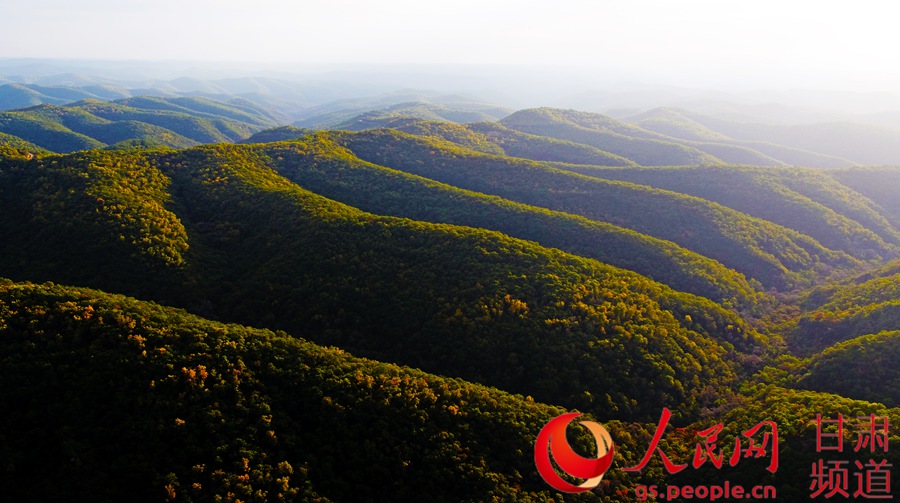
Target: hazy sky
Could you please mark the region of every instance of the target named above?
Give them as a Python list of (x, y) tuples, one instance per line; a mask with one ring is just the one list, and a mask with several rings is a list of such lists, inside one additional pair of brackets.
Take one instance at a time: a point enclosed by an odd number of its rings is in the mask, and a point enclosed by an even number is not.
[(2, 8), (4, 21), (0, 36), (0, 57), (205, 60), (310, 63), (417, 63), (566, 65), (683, 85), (758, 84), (782, 87), (897, 89), (900, 84), (900, 31), (895, 27), (898, 3), (885, 0), (571, 0), (543, 1), (521, 0), (252, 0), (7, 0)]

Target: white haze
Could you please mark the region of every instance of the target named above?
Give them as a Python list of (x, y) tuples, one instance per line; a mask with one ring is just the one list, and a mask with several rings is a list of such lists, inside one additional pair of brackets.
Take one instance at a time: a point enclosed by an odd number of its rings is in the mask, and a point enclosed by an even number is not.
[(243, 62), (245, 66), (274, 63), (285, 73), (308, 71), (310, 65), (342, 66), (353, 65), (452, 65), (566, 67), (566, 76), (580, 75), (578, 84), (585, 88), (592, 82), (637, 82), (716, 90), (795, 89), (886, 91), (900, 88), (900, 66), (895, 48), (900, 47), (900, 30), (894, 29), (896, 4), (890, 1), (778, 0), (733, 1), (725, 0), (573, 0), (554, 2), (527, 0), (464, 0), (425, 2), (418, 0), (260, 0), (253, 2), (238, 0), (32, 0), (8, 3), (3, 7), (4, 29), (0, 31), (0, 57), (68, 59)]

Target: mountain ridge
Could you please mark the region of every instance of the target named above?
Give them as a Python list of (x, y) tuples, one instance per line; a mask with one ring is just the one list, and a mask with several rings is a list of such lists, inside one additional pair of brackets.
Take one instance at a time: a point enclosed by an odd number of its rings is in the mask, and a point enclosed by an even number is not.
[[(63, 153), (96, 148), (113, 147), (120, 143), (137, 142), (176, 148), (185, 148), (203, 143), (232, 142), (247, 138), (253, 133), (278, 124), (273, 116), (264, 110), (250, 105), (246, 102), (221, 103), (199, 98), (128, 98), (112, 102), (87, 99), (64, 105), (40, 104), (23, 109), (0, 112), (0, 133), (13, 136), (46, 150)], [(132, 107), (128, 103), (148, 108)]]

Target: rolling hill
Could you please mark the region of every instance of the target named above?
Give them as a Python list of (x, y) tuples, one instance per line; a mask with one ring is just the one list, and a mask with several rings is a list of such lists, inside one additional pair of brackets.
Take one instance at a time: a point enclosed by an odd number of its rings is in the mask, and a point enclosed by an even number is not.
[(750, 312), (756, 312), (765, 302), (757, 289), (742, 276), (713, 261), (670, 243), (615, 226), (560, 212), (551, 211), (461, 189), (363, 161), (337, 145), (324, 134), (309, 135), (299, 142), (262, 146), (260, 151), (272, 159), (271, 163), (282, 175), (300, 185), (327, 197), (373, 213), (496, 230), (511, 236), (535, 241), (544, 246), (555, 248), (634, 271), (680, 290), (698, 295)]
[(261, 143), (294, 140), (302, 137), (313, 132), (314, 130), (307, 129), (294, 126), (281, 126), (264, 130), (256, 133), (245, 139), (237, 143)]
[(881, 403), (894, 408), (900, 403), (900, 382), (895, 371), (900, 362), (900, 331), (895, 330), (860, 336), (834, 345), (811, 357), (806, 369), (806, 373), (799, 379), (798, 386), (807, 389), (838, 394), (851, 398)]
[(896, 189), (900, 184), (900, 168), (894, 167), (870, 167), (861, 169), (843, 170), (836, 170), (827, 173), (842, 184), (855, 190), (878, 205), (884, 210), (895, 227), (900, 227), (900, 200), (897, 196)]
[[(814, 169), (797, 170), (726, 166), (708, 167), (609, 169), (586, 167), (571, 167), (572, 171), (611, 180), (624, 181), (664, 189), (713, 201), (751, 216), (770, 221), (812, 237), (828, 248), (841, 251), (863, 260), (889, 260), (900, 254), (900, 233), (888, 224), (883, 210), (870, 202), (866, 204), (858, 194), (853, 194), (847, 187), (836, 184), (826, 175)], [(792, 186), (808, 185), (817, 185), (816, 189), (807, 189), (806, 193), (825, 200), (825, 205), (794, 190)], [(857, 213), (848, 205), (830, 204), (842, 197), (860, 200)], [(878, 234), (853, 219), (858, 214), (864, 215), (866, 224), (873, 226), (877, 223)], [(828, 204), (837, 207), (843, 214), (830, 208)], [(784, 182), (785, 178), (791, 180), (791, 186)]]
[[(277, 332), (206, 320), (184, 311), (90, 289), (0, 281), (0, 400), (17, 405), (0, 416), (0, 448), (6, 457), (0, 479), (8, 497), (23, 501), (53, 499), (64, 493), (68, 499), (151, 501), (240, 498), (247, 501), (299, 500), (332, 501), (418, 501), (422, 484), (430, 486), (435, 501), (482, 500), (487, 497), (511, 501), (537, 501), (558, 498), (533, 470), (533, 439), (543, 424), (566, 410), (481, 385), (358, 357)], [(774, 484), (780, 498), (800, 498), (810, 483), (794, 476), (814, 463), (816, 439), (815, 415), (831, 418), (840, 413), (900, 419), (897, 409), (834, 395), (758, 384), (739, 400), (740, 406), (717, 414), (714, 418), (726, 427), (719, 440), (726, 446), (763, 416), (778, 422), (780, 464), (775, 475), (764, 471), (763, 460), (744, 460), (728, 473), (733, 484)], [(698, 483), (716, 473), (708, 466), (665, 479), (658, 459), (641, 475), (612, 470), (601, 489), (580, 495), (578, 501), (617, 501), (623, 493), (634, 494), (634, 484)], [(654, 426), (603, 420), (616, 442), (616, 467), (634, 466), (648, 444)], [(660, 446), (676, 461), (690, 455), (688, 438), (668, 436)], [(846, 452), (846, 459), (864, 461), (873, 454)], [(583, 434), (569, 439), (582, 449), (589, 441)], [(677, 423), (685, 431), (703, 427), (705, 423)], [(895, 464), (897, 455), (892, 449), (883, 456)]]
[(277, 124), (276, 120), (267, 112), (244, 101), (221, 103), (202, 98), (144, 98), (127, 98), (114, 102), (86, 100), (63, 106), (45, 104), (18, 110), (0, 112), (0, 132), (50, 151), (61, 153), (139, 143), (177, 148), (184, 148), (202, 143), (233, 142), (247, 138), (253, 133)]
[[(489, 121), (494, 121), (508, 114), (508, 110), (493, 107), (477, 106), (468, 107), (459, 105), (453, 106), (432, 104), (427, 102), (412, 102), (393, 105), (382, 110), (372, 110), (331, 126), (327, 129), (351, 130), (355, 131), (375, 128), (389, 120), (413, 118), (422, 120), (445, 121), (459, 123)], [(294, 123), (296, 126), (315, 127), (317, 123), (312, 120)]]
[(687, 110), (670, 108), (657, 108), (635, 116), (624, 118), (623, 121), (666, 136), (679, 139), (687, 144), (718, 156), (728, 163), (768, 166), (788, 165), (827, 168), (839, 168), (853, 166), (856, 162), (834, 155), (828, 155), (814, 149), (809, 149), (810, 145), (793, 141), (789, 137), (777, 136), (762, 136), (764, 140), (743, 139), (739, 130), (741, 122), (734, 121), (728, 124), (732, 127), (717, 128), (723, 122)]
[(633, 161), (590, 146), (552, 138), (524, 133), (505, 127), (498, 122), (476, 122), (461, 124), (447, 120), (432, 120), (415, 117), (374, 114), (356, 122), (352, 121), (334, 128), (355, 131), (387, 128), (415, 135), (435, 138), (447, 141), (477, 152), (536, 160), (608, 166), (638, 166)]
[[(44, 86), (31, 84), (12, 83), (0, 85), (0, 110), (6, 110), (26, 108), (44, 104), (63, 105), (86, 99), (104, 99), (100, 95), (85, 88), (80, 88), (65, 86)], [(128, 95), (124, 93), (115, 98), (123, 98)]]
[(660, 135), (621, 122), (606, 116), (569, 110), (542, 108), (518, 111), (500, 121), (503, 126), (521, 132), (584, 144), (628, 159), (638, 164), (647, 166), (666, 165), (712, 164), (722, 161), (697, 149), (660, 138)]
[(769, 287), (785, 288), (836, 268), (852, 267), (859, 262), (845, 254), (826, 249), (812, 238), (762, 220), (752, 218), (720, 205), (698, 198), (623, 182), (607, 181), (553, 168), (545, 164), (506, 157), (491, 156), (390, 130), (379, 130), (356, 133), (333, 133), (336, 142), (364, 160), (469, 190), (498, 196), (525, 204), (581, 215), (593, 220), (604, 221), (672, 242), (713, 259)]
[[(705, 299), (678, 292), (633, 273), (486, 230), (375, 216), (319, 196), (278, 175), (254, 146), (217, 145), (176, 152), (94, 152), (6, 162), (3, 172), (2, 216), (0, 227), (7, 238), (0, 257), (0, 274), (15, 279), (52, 280), (116, 290), (182, 306), (223, 319), (284, 330), (323, 344), (336, 344), (361, 355), (403, 363), (590, 410), (603, 410), (607, 417), (632, 418), (650, 415), (637, 404), (671, 402), (689, 415), (700, 406), (702, 388), (731, 385), (738, 374), (751, 370), (770, 344), (733, 314)], [(575, 358), (565, 377), (533, 380), (528, 376), (546, 373), (556, 360)], [(660, 355), (669, 355), (679, 365), (659, 364)], [(605, 389), (603, 397), (585, 395), (587, 389)], [(497, 368), (497, 357), (509, 362), (510, 368)]]
[[(755, 148), (764, 143), (799, 149), (818, 154), (817, 158), (809, 157), (807, 163), (794, 162), (790, 164), (806, 164), (818, 167), (844, 167), (855, 164), (885, 164), (896, 163), (900, 155), (900, 131), (892, 128), (846, 121), (830, 122), (818, 122), (810, 124), (770, 124), (727, 120), (681, 110), (676, 113), (681, 118), (706, 130), (710, 130)], [(831, 162), (822, 157), (822, 155), (831, 157)], [(845, 164), (836, 163), (841, 159)]]
[[(633, 161), (586, 144), (524, 132), (506, 124), (373, 116), (370, 125), (393, 129), (316, 132), (292, 126), (263, 130), (271, 117), (244, 102), (219, 103), (203, 99), (136, 98), (114, 103), (92, 101), (6, 113), (23, 129), (75, 144), (95, 142), (105, 149), (53, 155), (11, 135), (0, 149), (0, 275), (0, 319), (0, 403), (11, 404), (0, 418), (0, 483), (15, 500), (216, 500), (416, 501), (429, 484), (436, 500), (621, 501), (640, 484), (707, 484), (722, 474), (709, 464), (669, 476), (656, 456), (640, 475), (622, 472), (646, 451), (663, 406), (675, 414), (659, 446), (674, 462), (691, 462), (701, 430), (723, 424), (719, 443), (726, 451), (761, 419), (777, 422), (782, 451), (778, 473), (765, 471), (766, 459), (744, 459), (727, 473), (732, 484), (773, 484), (780, 499), (809, 497), (809, 467), (817, 460), (815, 416), (856, 418), (876, 414), (899, 422), (895, 373), (898, 285), (895, 169), (855, 168), (827, 171), (737, 166), (640, 167)], [(574, 408), (604, 423), (616, 440), (616, 465), (597, 491), (572, 498), (552, 492), (533, 468), (534, 437), (549, 418)], [(596, 138), (623, 136), (652, 156), (666, 150), (705, 162), (709, 154), (660, 139), (662, 135), (597, 116), (545, 110), (523, 112)], [(180, 149), (158, 146), (163, 131), (192, 142), (220, 142)], [(847, 451), (847, 461), (866, 462), (871, 453)], [(723, 140), (698, 128), (697, 143)], [(882, 457), (899, 463), (893, 449)], [(590, 438), (571, 438), (585, 448)]]
[(33, 144), (44, 150), (66, 152), (99, 148), (105, 146), (103, 143), (88, 136), (72, 131), (58, 122), (30, 113), (27, 109), (23, 111), (0, 112), (0, 132), (10, 139), (12, 145), (23, 142)]
[[(900, 424), (900, 168), (858, 164), (898, 164), (897, 113), (884, 111), (890, 95), (814, 95), (806, 103), (852, 98), (860, 106), (842, 113), (782, 106), (772, 95), (748, 93), (736, 104), (711, 94), (669, 89), (677, 108), (649, 108), (656, 91), (626, 86), (619, 92), (593, 95), (598, 114), (550, 108), (511, 110), (474, 97), (392, 87), (397, 78), (373, 71), (350, 83), (340, 71), (294, 81), (258, 77), (118, 81), (77, 72), (48, 74), (31, 64), (1, 80), (0, 126), (0, 500), (31, 501), (584, 501), (611, 503), (643, 499), (638, 488), (772, 485), (779, 501), (809, 500), (823, 467), (843, 468), (849, 495), (883, 464), (900, 465), (896, 424)], [(550, 418), (574, 409), (605, 425), (615, 442), (615, 462), (597, 489), (577, 496), (552, 491), (534, 468), (535, 437)], [(842, 452), (822, 453), (822, 419), (829, 434), (843, 420)], [(575, 425), (565, 433), (579, 454), (593, 456), (591, 436)], [(494, 100), (537, 102), (512, 88)], [(673, 414), (660, 438), (653, 436), (664, 408)], [(551, 100), (564, 105), (593, 98), (573, 95)], [(639, 473), (625, 472), (647, 454), (651, 460)], [(687, 468), (673, 474), (662, 457)], [(777, 440), (780, 463), (770, 471)]]
[[(201, 98), (224, 102), (244, 100), (273, 114), (279, 123), (285, 124), (303, 117), (305, 112), (337, 102), (344, 103), (386, 91), (379, 86), (360, 85), (334, 80), (316, 80), (300, 82), (295, 79), (285, 79), (262, 77), (236, 77), (213, 79), (196, 78), (142, 79), (131, 73), (117, 77), (101, 77), (77, 73), (58, 73), (39, 77), (11, 76), (15, 82), (7, 82), (0, 75), (0, 110), (26, 108), (43, 104), (66, 105), (85, 100), (113, 101), (129, 98), (155, 97), (168, 98)], [(348, 117), (364, 112), (369, 109), (355, 109)], [(391, 103), (414, 100), (408, 92), (405, 98)]]
[(896, 329), (900, 320), (900, 263), (893, 261), (882, 267), (837, 283), (823, 286), (809, 292), (801, 304), (802, 312), (787, 332), (788, 340), (798, 353), (803, 354), (821, 350), (831, 345), (857, 337)]
[(513, 501), (551, 498), (550, 490), (532, 470), (532, 438), (545, 422), (563, 410), (494, 389), (394, 365), (354, 357), (338, 349), (326, 348), (279, 333), (208, 321), (178, 310), (89, 289), (0, 281), (0, 403), (17, 404), (0, 416), (0, 451), (6, 456), (0, 478), (6, 497), (22, 501), (53, 499), (64, 493), (69, 500), (202, 501), (229, 496), (247, 501), (371, 501), (386, 497), (398, 501), (416, 501), (420, 484), (433, 488), (437, 502), (494, 497)]
[[(723, 445), (733, 444), (740, 437), (738, 432), (748, 431), (764, 418), (777, 423), (779, 443), (779, 461), (776, 473), (764, 471), (772, 450), (765, 451), (767, 456), (752, 463), (745, 458), (734, 468), (728, 471), (730, 484), (742, 484), (748, 487), (760, 484), (770, 484), (777, 487), (777, 501), (798, 501), (808, 499), (812, 493), (809, 473), (822, 457), (822, 453), (817, 451), (817, 445), (830, 447), (825, 437), (819, 437), (816, 420), (819, 414), (824, 421), (836, 420), (841, 413), (846, 420), (844, 424), (845, 431), (853, 430), (860, 431), (868, 425), (867, 421), (874, 417), (877, 427), (882, 420), (892, 423), (900, 419), (900, 409), (888, 407), (881, 403), (850, 399), (836, 394), (787, 388), (776, 385), (755, 384), (749, 387), (746, 401), (721, 416), (719, 420), (730, 432), (718, 437), (718, 441)], [(874, 446), (853, 450), (862, 440), (848, 436), (843, 439), (841, 460), (854, 467), (856, 462), (864, 466), (873, 456), (893, 464), (898, 457), (896, 451)], [(700, 484), (722, 474), (708, 463), (700, 470), (687, 473), (678, 483)], [(881, 433), (881, 428), (876, 428), (876, 438), (891, 444), (900, 439), (893, 431)], [(693, 443), (686, 439), (682, 443), (694, 447)]]
[(372, 98), (342, 100), (313, 107), (303, 111), (300, 118), (292, 125), (312, 129), (346, 129), (355, 130), (366, 129), (388, 120), (399, 118), (414, 118), (422, 120), (435, 120), (462, 123), (467, 122), (496, 121), (510, 114), (512, 110), (502, 106), (483, 102), (463, 96), (453, 95), (442, 96), (426, 93), (405, 92), (401, 91)]

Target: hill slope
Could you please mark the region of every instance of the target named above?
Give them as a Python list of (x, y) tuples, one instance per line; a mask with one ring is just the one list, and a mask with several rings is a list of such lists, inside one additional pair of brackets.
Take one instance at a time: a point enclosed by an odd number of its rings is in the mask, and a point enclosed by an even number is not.
[(363, 161), (333, 142), (324, 134), (316, 134), (297, 142), (261, 146), (260, 150), (270, 158), (273, 166), (288, 179), (317, 193), (373, 213), (496, 230), (511, 236), (535, 241), (545, 246), (559, 249), (637, 272), (680, 290), (696, 294), (749, 311), (756, 311), (761, 297), (745, 278), (715, 262), (670, 243), (608, 224), (560, 212), (554, 212), (456, 188)]
[[(0, 450), (5, 457), (0, 479), (8, 497), (21, 501), (65, 499), (143, 501), (241, 499), (245, 501), (420, 501), (422, 485), (430, 487), (434, 501), (485, 500), (542, 501), (559, 497), (536, 475), (532, 454), (535, 435), (549, 419), (565, 411), (491, 388), (353, 356), (278, 333), (205, 320), (176, 309), (83, 288), (0, 281), (0, 400), (10, 406), (0, 418)], [(824, 418), (873, 416), (900, 422), (898, 410), (828, 394), (757, 385), (732, 409), (710, 418), (726, 427), (720, 441), (725, 446), (764, 417), (777, 421), (781, 460), (775, 475), (763, 470), (768, 457), (755, 462), (745, 459), (728, 473), (733, 484), (776, 484), (779, 497), (797, 499), (809, 494), (809, 481), (795, 477), (815, 461), (816, 413)], [(657, 460), (640, 476), (615, 469), (608, 474), (613, 482), (578, 497), (578, 501), (621, 501), (621, 494), (634, 494), (634, 483), (698, 483), (717, 472), (708, 466), (664, 480)], [(635, 425), (603, 420), (616, 442), (616, 467), (633, 466), (650, 441), (653, 425)], [(678, 433), (704, 427), (708, 422), (688, 423), (678, 419), (660, 446), (677, 462), (691, 457), (694, 437)], [(871, 452), (847, 452), (846, 459), (865, 461)], [(589, 442), (583, 434), (569, 438), (581, 449)], [(885, 449), (884, 459), (897, 464), (896, 452)]]
[(301, 112), (301, 118), (292, 125), (313, 129), (366, 129), (371, 122), (377, 123), (402, 117), (438, 121), (447, 121), (459, 123), (485, 121), (495, 121), (508, 115), (513, 111), (502, 106), (481, 102), (462, 96), (452, 95), (444, 96), (424, 95), (420, 93), (403, 91), (370, 98), (342, 100), (312, 107)]
[(886, 167), (876, 168), (865, 168), (842, 170), (836, 170), (828, 174), (841, 183), (853, 189), (878, 204), (886, 213), (894, 226), (900, 228), (900, 198), (898, 198), (897, 189), (900, 185), (900, 168), (894, 167)]
[[(567, 169), (587, 175), (645, 185), (691, 195), (715, 202), (749, 215), (767, 220), (808, 235), (830, 249), (842, 251), (862, 260), (882, 260), (894, 258), (900, 253), (900, 233), (890, 225), (874, 203), (865, 201), (854, 211), (847, 207), (839, 208), (843, 214), (803, 194), (796, 192), (791, 186), (803, 185), (819, 185), (806, 191), (814, 197), (821, 197), (828, 203), (838, 200), (841, 196), (854, 195), (852, 190), (834, 183), (826, 176), (815, 170), (768, 169), (733, 166), (718, 167), (701, 167), (630, 169), (606, 169), (586, 167), (572, 167)], [(865, 222), (872, 225), (879, 221), (879, 235), (853, 219), (857, 214), (867, 212)], [(790, 187), (785, 180), (791, 179)]]
[(229, 497), (250, 501), (371, 501), (382, 498), (398, 501), (418, 500), (421, 485), (432, 487), (437, 502), (490, 498), (531, 501), (550, 497), (549, 489), (533, 471), (532, 439), (546, 421), (563, 411), (481, 386), (351, 356), (341, 350), (324, 348), (283, 334), (208, 321), (175, 309), (82, 288), (0, 282), (0, 403), (11, 404), (0, 418), (0, 451), (5, 455), (0, 481), (7, 497), (22, 501), (53, 500), (64, 494), (68, 500), (203, 501)]
[(275, 119), (265, 111), (240, 100), (224, 103), (198, 98), (166, 98), (144, 97), (126, 99), (111, 103), (95, 100), (85, 100), (63, 106), (44, 104), (20, 110), (0, 112), (0, 132), (34, 144), (46, 150), (62, 153), (103, 147), (123, 143), (140, 143), (180, 148), (211, 142), (234, 142), (248, 137), (253, 133), (276, 124)]
[(823, 349), (833, 344), (860, 336), (888, 330), (895, 330), (900, 322), (900, 263), (894, 261), (880, 268), (841, 282), (815, 289), (808, 294), (801, 306), (804, 310), (787, 332), (788, 340), (796, 351), (805, 354)]
[[(896, 373), (900, 261), (887, 262), (897, 248), (894, 170), (877, 168), (832, 172), (742, 167), (612, 168), (530, 160), (524, 157), (613, 159), (597, 149), (517, 132), (503, 126), (389, 118), (396, 130), (310, 132), (287, 126), (256, 137), (292, 140), (266, 144), (86, 151), (62, 155), (33, 152), (30, 145), (0, 146), (0, 278), (0, 296), (0, 485), (17, 501), (77, 500), (418, 501), (427, 485), (438, 501), (543, 501), (557, 498), (535, 472), (531, 454), (537, 430), (562, 410), (540, 402), (586, 411), (606, 424), (617, 443), (616, 467), (634, 466), (647, 447), (663, 406), (675, 413), (659, 446), (676, 463), (694, 460), (702, 430), (723, 424), (718, 442), (726, 456), (760, 420), (777, 423), (781, 464), (776, 474), (765, 470), (768, 459), (743, 459), (726, 473), (731, 484), (773, 484), (780, 498), (794, 501), (810, 496), (809, 467), (818, 462), (816, 418), (845, 415), (845, 460), (867, 462), (875, 451), (849, 449), (852, 429), (875, 416), (900, 422)], [(702, 485), (723, 475), (711, 462), (668, 477), (658, 455), (639, 476), (613, 469), (599, 490), (572, 499), (609, 503), (636, 495), (635, 484)], [(72, 135), (113, 134), (111, 114), (131, 113), (130, 106), (89, 102), (75, 107), (40, 106), (27, 119)], [(210, 113), (252, 119), (253, 111), (196, 100), (149, 100), (143, 113), (194, 117), (180, 125), (225, 136)], [(196, 314), (88, 288), (108, 289), (188, 309)], [(593, 115), (582, 127), (602, 130), (605, 119)], [(898, 453), (886, 449), (878, 457), (898, 464)], [(25, 281), (52, 281), (85, 285), (71, 288)], [(656, 133), (633, 130), (634, 138), (657, 139)], [(760, 430), (754, 441), (773, 441)], [(129, 118), (135, 129), (150, 124)]]
[[(218, 145), (171, 153), (88, 153), (26, 161), (10, 160), (4, 172), (21, 190), (3, 194), (0, 226), (9, 243), (0, 259), (0, 274), (19, 279), (52, 279), (137, 293), (235, 321), (287, 330), (324, 344), (336, 344), (358, 353), (486, 383), (618, 417), (638, 417), (656, 413), (638, 408), (638, 403), (674, 403), (688, 414), (700, 407), (703, 387), (727, 386), (767, 350), (767, 341), (744, 328), (739, 318), (704, 299), (677, 292), (635, 274), (489, 231), (374, 216), (311, 193), (275, 173), (254, 147)], [(573, 362), (565, 377), (546, 374), (558, 360)], [(65, 240), (67, 247), (46, 249), (46, 240)], [(603, 398), (584, 394), (591, 389), (605, 389)], [(106, 192), (131, 195), (107, 201)], [(147, 184), (155, 191), (128, 189)]]
[[(724, 122), (685, 110), (670, 108), (658, 108), (623, 120), (645, 129), (680, 140), (691, 146), (718, 156), (725, 161), (731, 163), (767, 166), (788, 165), (833, 168), (853, 166), (855, 162), (838, 156), (826, 154), (806, 149), (811, 145), (805, 144), (801, 147), (789, 138), (781, 136), (764, 137), (767, 141), (740, 139), (740, 123), (730, 123), (731, 127), (725, 127), (720, 131), (715, 128)], [(775, 139), (789, 143), (779, 144)], [(737, 134), (734, 139), (729, 134)]]
[(598, 114), (592, 114), (568, 110), (542, 108), (519, 111), (501, 120), (501, 124), (511, 129), (527, 133), (580, 143), (626, 158), (640, 165), (652, 166), (659, 165), (681, 165), (719, 163), (720, 160), (696, 149), (661, 139), (658, 135)]
[[(708, 116), (682, 112), (693, 121), (705, 127), (737, 140), (772, 143), (805, 150), (860, 164), (878, 164), (895, 163), (900, 156), (900, 131), (895, 129), (851, 122), (826, 122), (811, 124), (780, 125), (740, 122), (719, 119)], [(822, 167), (846, 167), (848, 164), (838, 165), (830, 164)]]
[(44, 104), (64, 105), (76, 101), (87, 99), (98, 99), (102, 97), (83, 88), (78, 88), (63, 86), (51, 86), (29, 85), (17, 83), (0, 85), (0, 110), (5, 110), (26, 108)]
[(469, 190), (495, 195), (522, 203), (575, 214), (599, 221), (604, 221), (676, 243), (690, 250), (714, 259), (733, 269), (759, 281), (766, 286), (784, 288), (831, 268), (852, 266), (858, 262), (845, 254), (828, 250), (813, 239), (777, 225), (750, 217), (706, 200), (628, 183), (602, 180), (552, 168), (545, 164), (510, 158), (485, 155), (451, 145), (387, 130), (356, 133), (332, 133), (335, 141), (366, 161), (404, 171)]
[(852, 398), (883, 403), (888, 406), (895, 406), (900, 403), (900, 379), (895, 371), (900, 363), (900, 331), (886, 331), (875, 334), (857, 337), (830, 347), (812, 357), (807, 366), (809, 371), (798, 381), (798, 386), (808, 389), (833, 393)]

